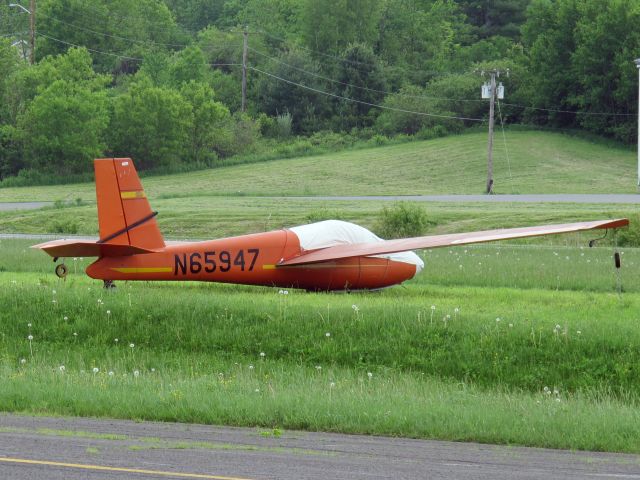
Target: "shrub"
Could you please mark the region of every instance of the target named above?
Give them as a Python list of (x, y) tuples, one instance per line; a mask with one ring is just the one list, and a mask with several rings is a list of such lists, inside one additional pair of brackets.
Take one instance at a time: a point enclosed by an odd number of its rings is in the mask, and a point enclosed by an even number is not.
[(79, 230), (79, 226), (75, 221), (68, 219), (62, 219), (56, 220), (50, 223), (49, 227), (50, 231), (54, 233), (73, 234), (77, 234)]
[(305, 216), (305, 220), (309, 223), (319, 222), (326, 220), (345, 220), (345, 213), (339, 210), (335, 210), (324, 208), (320, 208), (309, 213)]
[(406, 202), (398, 202), (389, 207), (384, 207), (381, 214), (377, 231), (380, 236), (387, 239), (419, 236), (423, 234), (428, 226), (434, 223), (429, 221), (425, 210), (418, 205)]
[(624, 247), (640, 247), (640, 215), (630, 215), (629, 218), (629, 226), (625, 228), (619, 229), (617, 231), (617, 245)]

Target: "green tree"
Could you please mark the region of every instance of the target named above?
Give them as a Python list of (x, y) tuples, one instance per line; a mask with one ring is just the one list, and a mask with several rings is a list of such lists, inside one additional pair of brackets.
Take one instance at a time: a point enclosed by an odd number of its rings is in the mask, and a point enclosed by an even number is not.
[(183, 162), (184, 153), (189, 142), (189, 132), (193, 121), (191, 107), (178, 92), (169, 88), (154, 86), (151, 80), (144, 75), (137, 75), (136, 79), (125, 93), (114, 98), (110, 130), (110, 146), (114, 155), (131, 157), (135, 158), (137, 166), (141, 169), (176, 166)]
[(350, 43), (361, 42), (372, 44), (377, 39), (377, 28), (381, 13), (381, 0), (327, 0), (320, 2), (316, 0), (304, 0), (301, 13), (302, 34), (307, 47), (328, 54), (339, 55)]
[(182, 95), (191, 107), (192, 121), (188, 131), (188, 159), (191, 163), (211, 165), (217, 157), (217, 153), (224, 153), (231, 140), (231, 121), (229, 110), (222, 104), (214, 100), (214, 91), (208, 84), (191, 81), (184, 84), (181, 90)]
[(108, 123), (108, 113), (105, 91), (93, 91), (84, 85), (64, 80), (57, 80), (39, 93), (20, 117), (18, 122), (21, 132), (26, 166), (45, 172), (60, 175), (91, 171), (92, 159), (102, 155), (105, 148), (104, 136)]
[(140, 62), (136, 59), (142, 57), (150, 51), (159, 49), (166, 50), (187, 42), (187, 38), (182, 36), (167, 5), (161, 0), (48, 0), (38, 4), (38, 29), (46, 35), (39, 37), (37, 52), (39, 59), (47, 55), (63, 53), (72, 45), (84, 46), (95, 50), (93, 59), (97, 70), (103, 72), (135, 72)]

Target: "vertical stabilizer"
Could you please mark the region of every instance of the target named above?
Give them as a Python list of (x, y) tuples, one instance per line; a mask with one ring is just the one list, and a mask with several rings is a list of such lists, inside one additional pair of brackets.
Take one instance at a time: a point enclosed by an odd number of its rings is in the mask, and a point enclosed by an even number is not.
[(107, 243), (117, 245), (129, 245), (149, 249), (159, 249), (165, 246), (155, 218), (156, 212), (152, 212), (132, 160), (128, 158), (110, 158), (94, 160), (100, 238), (99, 243)]

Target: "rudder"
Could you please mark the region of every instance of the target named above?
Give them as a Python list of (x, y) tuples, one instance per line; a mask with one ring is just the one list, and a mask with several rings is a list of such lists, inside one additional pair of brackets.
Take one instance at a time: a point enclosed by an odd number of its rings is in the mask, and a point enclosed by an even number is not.
[(165, 244), (155, 218), (156, 212), (152, 211), (131, 158), (109, 158), (94, 160), (100, 239), (97, 243), (107, 243), (115, 245), (129, 245), (149, 249), (155, 249), (164, 248)]

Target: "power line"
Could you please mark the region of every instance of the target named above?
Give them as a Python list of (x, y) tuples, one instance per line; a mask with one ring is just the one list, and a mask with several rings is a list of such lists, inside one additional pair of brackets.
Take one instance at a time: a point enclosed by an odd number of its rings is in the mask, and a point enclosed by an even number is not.
[[(40, 32), (37, 32), (37, 35), (41, 36), (53, 41), (70, 46), (80, 48), (84, 48), (92, 52), (104, 55), (107, 55), (119, 58), (136, 61), (144, 61), (144, 58), (127, 56), (116, 53), (111, 52), (107, 52), (87, 47), (86, 46), (73, 43), (58, 39)], [(189, 63), (195, 65), (222, 66), (238, 66), (242, 64), (238, 63), (206, 63)]]
[(248, 65), (248, 68), (259, 73), (298, 87), (305, 89), (327, 96), (351, 102), (367, 105), (372, 107), (404, 113), (430, 117), (461, 120), (483, 122), (483, 119), (435, 114), (423, 112), (419, 112), (381, 105), (359, 100), (350, 98), (324, 91), (295, 82), (289, 80), (273, 74)]
[(268, 55), (248, 46), (248, 49), (257, 54), (270, 60), (274, 61), (287, 67), (301, 72), (330, 82), (347, 86), (362, 90), (390, 95), (395, 95), (410, 98), (436, 100), (444, 100), (453, 101), (482, 103), (484, 100), (470, 99), (462, 99), (417, 95), (406, 94), (399, 92), (392, 92), (360, 86), (337, 80), (304, 69), (287, 63), (277, 58)]
[(637, 114), (629, 113), (602, 112), (593, 112), (579, 111), (556, 109), (546, 108), (529, 106), (517, 104), (505, 103), (503, 101), (503, 105), (528, 109), (544, 111), (556, 113), (566, 113), (580, 115), (607, 116), (631, 116), (635, 117)]

